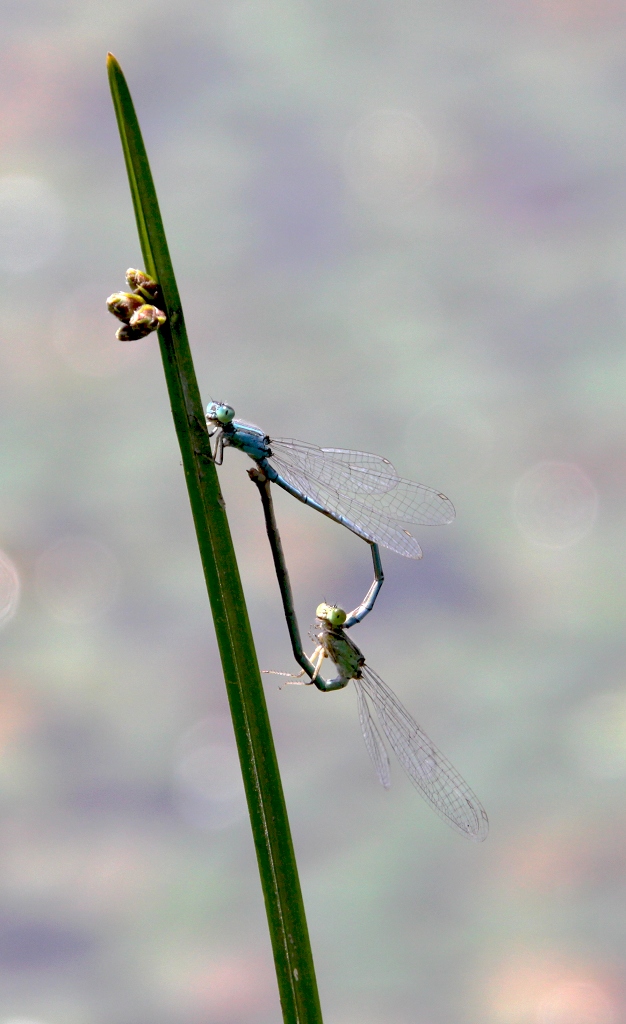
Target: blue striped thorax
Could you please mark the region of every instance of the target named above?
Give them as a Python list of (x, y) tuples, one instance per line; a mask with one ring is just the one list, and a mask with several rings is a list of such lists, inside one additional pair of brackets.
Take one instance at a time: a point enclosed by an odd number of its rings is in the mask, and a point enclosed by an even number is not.
[(247, 422), (234, 419), (235, 412), (232, 406), (222, 402), (213, 401), (208, 404), (206, 414), (207, 424), (221, 430), (224, 444), (239, 449), (256, 461), (271, 457), (272, 453), (269, 444), (269, 439), (262, 429)]
[(260, 428), (242, 421), (234, 420), (223, 428), (224, 444), (240, 449), (256, 461), (270, 457), (272, 453), (269, 444), (269, 438)]

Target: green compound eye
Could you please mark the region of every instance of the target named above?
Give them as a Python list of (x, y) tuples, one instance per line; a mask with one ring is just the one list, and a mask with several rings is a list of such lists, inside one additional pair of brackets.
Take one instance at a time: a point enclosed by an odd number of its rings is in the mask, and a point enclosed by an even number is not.
[(341, 626), (346, 620), (347, 616), (345, 611), (337, 606), (331, 606), (325, 603), (321, 603), (316, 610), (316, 616), (321, 619), (326, 621), (333, 627)]
[(222, 424), (227, 424), (231, 422), (235, 415), (235, 411), (231, 406), (223, 404), (217, 407), (215, 414), (215, 418)]
[(235, 413), (234, 409), (230, 406), (224, 403), (215, 401), (211, 401), (207, 406), (206, 414), (208, 420), (216, 421), (225, 425), (229, 423), (233, 420)]

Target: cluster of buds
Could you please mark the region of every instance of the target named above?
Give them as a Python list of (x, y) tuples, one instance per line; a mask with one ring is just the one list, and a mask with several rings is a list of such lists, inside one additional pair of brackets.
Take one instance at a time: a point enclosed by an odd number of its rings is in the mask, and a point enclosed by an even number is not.
[(130, 268), (126, 273), (126, 280), (132, 291), (113, 293), (107, 300), (107, 309), (123, 323), (116, 333), (116, 338), (121, 341), (128, 341), (143, 337), (158, 329), (167, 319), (165, 313), (152, 303), (158, 298), (159, 287), (157, 283), (142, 271)]

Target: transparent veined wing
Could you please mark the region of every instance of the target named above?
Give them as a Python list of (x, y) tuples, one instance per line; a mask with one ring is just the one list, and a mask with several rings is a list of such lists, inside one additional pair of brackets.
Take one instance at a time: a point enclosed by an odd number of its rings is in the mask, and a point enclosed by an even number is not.
[(272, 451), (295, 469), (300, 469), (308, 478), (335, 489), (345, 491), (353, 495), (383, 494), (394, 488), (400, 479), (392, 463), (384, 457), (369, 453), (337, 448), (322, 448), (313, 444), (292, 439), (283, 438), (277, 439), (271, 438), (270, 443)]
[(363, 690), (358, 679), (354, 679), (357, 694), (359, 719), (364, 740), (379, 781), (385, 788), (389, 788), (391, 783), (389, 758), (383, 740), (373, 719)]
[(384, 516), (380, 516), (371, 508), (362, 506), (356, 499), (340, 495), (339, 491), (306, 475), (306, 471), (288, 464), (281, 456), (275, 455), (269, 461), (278, 474), (289, 484), (300, 492), (312, 498), (329, 513), (343, 517), (342, 521), (367, 541), (376, 543), (404, 556), (420, 560), (423, 551), (416, 539), (407, 531), (391, 522)]
[(317, 478), (311, 470), (311, 463), (317, 469), (321, 469), (310, 456), (300, 461), (298, 449), (291, 449), (285, 453), (272, 442), (273, 455), (269, 461), (276, 470), (291, 486), (314, 499), (324, 508), (330, 512), (343, 517), (353, 526), (355, 532), (370, 542), (375, 542), (403, 556), (418, 559), (422, 558), (422, 550), (416, 539), (406, 530), (371, 506), (366, 506), (355, 497)]
[(323, 449), (316, 446), (286, 439), (272, 440), (270, 463), (291, 485), (309, 495), (325, 508), (348, 519), (365, 539), (376, 542), (407, 557), (422, 558), (421, 548), (406, 526), (415, 525), (438, 525), (451, 522), (455, 515), (454, 507), (447, 497), (431, 488), (399, 477), (391, 463), (379, 456), (341, 449)]
[(455, 517), (454, 505), (446, 496), (432, 488), (400, 477), (392, 463), (383, 457), (370, 453), (337, 448), (324, 448), (291, 439), (270, 439), (272, 454), (294, 470), (302, 473), (307, 478), (368, 504), (378, 506), (389, 517), (412, 525), (441, 525), (451, 523)]
[(382, 728), (393, 750), (405, 771), (435, 812), (456, 830), (472, 840), (481, 841), (486, 838), (489, 828), (487, 815), (479, 800), (455, 768), (421, 729), (388, 686), (369, 666), (365, 665), (362, 670), (362, 677), (358, 682), (375, 707)]

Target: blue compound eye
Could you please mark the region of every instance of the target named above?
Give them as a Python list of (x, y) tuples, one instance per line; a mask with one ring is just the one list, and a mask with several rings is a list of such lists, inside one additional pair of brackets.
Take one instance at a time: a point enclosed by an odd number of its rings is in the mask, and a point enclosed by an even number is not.
[(215, 417), (221, 424), (227, 424), (231, 422), (235, 415), (234, 409), (228, 405), (223, 404), (218, 406), (215, 413)]
[(211, 401), (207, 406), (206, 415), (208, 421), (216, 421), (225, 425), (231, 422), (235, 414), (234, 410), (231, 406), (219, 401)]

